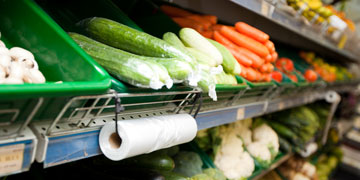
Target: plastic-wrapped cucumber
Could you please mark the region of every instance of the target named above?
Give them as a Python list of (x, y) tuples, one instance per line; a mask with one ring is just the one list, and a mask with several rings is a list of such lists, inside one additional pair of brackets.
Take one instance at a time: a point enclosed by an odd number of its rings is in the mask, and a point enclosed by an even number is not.
[(198, 62), (199, 63), (205, 65), (207, 65), (211, 67), (215, 67), (217, 63), (216, 60), (215, 60), (211, 57), (204, 53), (194, 48), (188, 47), (186, 49)]
[(173, 81), (177, 83), (182, 82), (185, 80), (189, 80), (189, 76), (194, 73), (194, 72), (190, 64), (187, 62), (181, 59), (177, 58), (147, 58), (147, 60), (151, 60), (155, 61), (160, 64), (164, 66), (167, 70), (169, 74)]
[(79, 26), (83, 27), (88, 34), (93, 38), (99, 41), (108, 45), (128, 51), (139, 55), (155, 57), (176, 57), (181, 58), (190, 63), (193, 63), (194, 60), (174, 46), (163, 40), (143, 32), (137, 30), (117, 22), (104, 18), (96, 17), (92, 17), (84, 20), (78, 23)]
[(238, 75), (241, 73), (241, 68), (239, 64), (235, 58), (233, 56), (229, 50), (224, 47), (224, 46), (217, 42), (213, 40), (209, 39), (210, 43), (214, 45), (222, 55), (223, 59), (222, 66), (224, 67), (224, 71), (231, 74)]
[(162, 65), (157, 63), (153, 61), (146, 61), (143, 59), (144, 57), (137, 56), (132, 54), (106, 45), (91, 39), (79, 34), (73, 33), (68, 34), (91, 56), (101, 65), (108, 71), (119, 79), (135, 86), (148, 88), (159, 89), (166, 83), (167, 83), (169, 89), (172, 85), (172, 81), (169, 76), (167, 71)]
[(234, 75), (225, 73), (226, 72), (222, 72), (218, 74), (216, 74), (216, 84), (229, 84), (234, 85), (232, 84), (237, 84), (237, 81)]
[(216, 84), (215, 75), (209, 72), (211, 71), (205, 68), (201, 68), (200, 71), (200, 80), (198, 83), (198, 87), (204, 92), (208, 92), (208, 95), (215, 101), (217, 101), (217, 95), (215, 90), (216, 86)]
[(164, 33), (163, 38), (162, 39), (175, 47), (185, 54), (192, 58), (193, 60), (191, 64), (190, 63), (191, 67), (192, 65), (193, 71), (189, 76), (188, 79), (190, 87), (191, 86), (197, 86), (197, 82), (199, 81), (200, 75), (198, 62), (197, 62), (195, 57), (187, 50), (185, 46), (175, 33), (170, 32)]

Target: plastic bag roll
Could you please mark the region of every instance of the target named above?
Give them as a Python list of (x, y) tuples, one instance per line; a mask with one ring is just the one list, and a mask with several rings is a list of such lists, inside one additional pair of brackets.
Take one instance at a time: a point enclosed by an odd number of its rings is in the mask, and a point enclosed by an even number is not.
[(195, 119), (188, 114), (176, 114), (174, 115), (166, 115), (146, 118), (142, 118), (134, 120), (124, 120), (118, 121), (118, 135), (116, 134), (115, 121), (107, 123), (104, 125), (100, 132), (99, 139), (100, 148), (106, 157), (112, 160), (120, 160), (138, 155), (152, 152), (161, 149), (188, 142), (195, 138), (197, 131), (197, 125)]

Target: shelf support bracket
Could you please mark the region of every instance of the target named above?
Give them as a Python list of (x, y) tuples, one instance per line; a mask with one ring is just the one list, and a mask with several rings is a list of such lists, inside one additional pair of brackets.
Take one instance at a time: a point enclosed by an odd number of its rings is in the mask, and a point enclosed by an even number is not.
[(328, 91), (325, 96), (325, 100), (329, 103), (331, 103), (330, 111), (327, 117), (327, 119), (324, 130), (323, 131), (322, 141), (321, 141), (323, 145), (325, 145), (327, 141), (329, 129), (330, 129), (331, 123), (336, 110), (341, 100), (341, 97), (337, 92), (333, 91)]

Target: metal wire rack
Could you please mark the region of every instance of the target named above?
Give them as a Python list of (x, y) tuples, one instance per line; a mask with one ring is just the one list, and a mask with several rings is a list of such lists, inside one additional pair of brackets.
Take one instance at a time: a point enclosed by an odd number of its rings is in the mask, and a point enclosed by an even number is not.
[(65, 105), (53, 121), (43, 121), (33, 122), (33, 128), (45, 135), (50, 136), (63, 135), (83, 131), (97, 129), (106, 123), (115, 119), (115, 111), (117, 107), (115, 103), (116, 98), (120, 98), (120, 105), (121, 109), (119, 114), (117, 115), (117, 119), (123, 120), (128, 119), (134, 119), (153, 116), (186, 112), (194, 116), (199, 112), (201, 104), (201, 96), (200, 92), (195, 90), (187, 91), (158, 92), (144, 93), (118, 93), (111, 89), (107, 94), (90, 96), (80, 96), (71, 98)]
[(0, 139), (6, 139), (15, 138), (21, 136), (24, 130), (33, 118), (41, 106), (43, 102), (43, 98), (38, 98), (36, 99), (28, 99), (13, 101), (15, 100), (4, 100), (0, 101)]

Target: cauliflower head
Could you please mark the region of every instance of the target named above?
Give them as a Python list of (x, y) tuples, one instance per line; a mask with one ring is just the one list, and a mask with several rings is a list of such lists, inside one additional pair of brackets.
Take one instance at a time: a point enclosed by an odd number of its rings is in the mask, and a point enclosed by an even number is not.
[(265, 144), (270, 148), (273, 148), (273, 152), (274, 151), (277, 153), (279, 150), (279, 139), (277, 134), (271, 127), (264, 123), (262, 124), (253, 130), (253, 140)]

